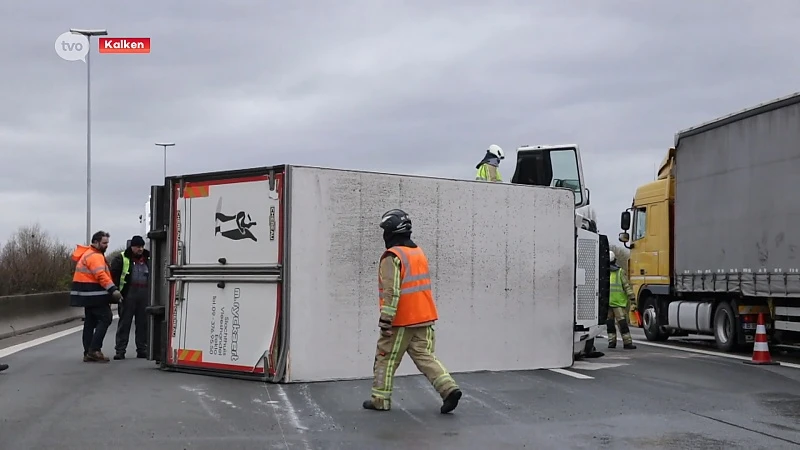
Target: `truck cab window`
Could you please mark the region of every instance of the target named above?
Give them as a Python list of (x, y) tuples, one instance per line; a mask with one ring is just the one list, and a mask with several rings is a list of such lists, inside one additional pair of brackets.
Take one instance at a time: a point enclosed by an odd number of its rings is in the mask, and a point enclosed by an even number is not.
[(639, 240), (645, 237), (646, 233), (646, 208), (635, 208), (634, 228), (633, 233), (632, 240), (635, 241)]

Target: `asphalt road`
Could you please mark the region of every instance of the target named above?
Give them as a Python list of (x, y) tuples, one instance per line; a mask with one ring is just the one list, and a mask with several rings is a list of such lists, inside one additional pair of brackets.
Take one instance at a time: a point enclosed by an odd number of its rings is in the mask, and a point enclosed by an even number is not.
[[(401, 377), (396, 380), (395, 409), (390, 412), (364, 411), (360, 405), (369, 393), (370, 381), (277, 385), (158, 371), (150, 361), (131, 359), (102, 365), (83, 363), (79, 332), (9, 355), (0, 349), (0, 357), (12, 367), (0, 375), (0, 448), (6, 450), (114, 448), (118, 450), (148, 448), (169, 449), (412, 449), (783, 449), (800, 447), (800, 368), (782, 366), (754, 367), (733, 359), (642, 345), (635, 351), (609, 350), (603, 358), (581, 361), (565, 372), (544, 371), (483, 373), (455, 375), (466, 395), (453, 415), (439, 415), (440, 399), (422, 377)], [(0, 348), (20, 343), (29, 337), (0, 342)], [(112, 335), (108, 335), (106, 352), (112, 353)]]

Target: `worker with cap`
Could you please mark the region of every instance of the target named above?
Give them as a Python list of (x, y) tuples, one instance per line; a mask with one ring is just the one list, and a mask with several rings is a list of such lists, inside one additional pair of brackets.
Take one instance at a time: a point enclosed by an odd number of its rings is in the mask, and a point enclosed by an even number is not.
[(380, 332), (374, 364), (374, 378), (370, 399), (363, 402), (364, 409), (390, 411), (394, 375), (406, 351), (416, 366), (426, 377), (444, 401), (439, 411), (445, 415), (455, 409), (462, 395), (460, 388), (444, 366), (435, 355), (435, 334), (433, 326), (438, 317), (437, 309), (432, 294), (428, 262), (424, 251), (411, 240), (412, 223), (407, 213), (398, 209), (392, 209), (382, 216), (380, 225), (387, 250), (381, 256), (379, 266), (379, 297), (380, 313), (379, 324)]
[(476, 166), (477, 171), (476, 176), (476, 180), (494, 182), (502, 182), (502, 178), (499, 169), (500, 161), (504, 159), (504, 152), (498, 145), (492, 144), (488, 148), (484, 157)]
[(132, 237), (127, 248), (111, 261), (110, 270), (113, 281), (117, 284), (125, 300), (119, 306), (119, 319), (116, 333), (115, 360), (124, 360), (128, 344), (132, 325), (135, 318), (135, 341), (137, 358), (147, 358), (147, 323), (146, 308), (149, 302), (149, 264), (150, 252), (144, 248), (145, 242), (142, 236), (137, 235)]
[(633, 343), (627, 319), (628, 301), (633, 300), (634, 296), (633, 290), (628, 280), (624, 270), (616, 264), (616, 256), (613, 251), (609, 251), (610, 267), (610, 279), (609, 308), (607, 319), (608, 348), (613, 349), (617, 346), (616, 326), (618, 326), (620, 331), (625, 349), (635, 349), (637, 348)]

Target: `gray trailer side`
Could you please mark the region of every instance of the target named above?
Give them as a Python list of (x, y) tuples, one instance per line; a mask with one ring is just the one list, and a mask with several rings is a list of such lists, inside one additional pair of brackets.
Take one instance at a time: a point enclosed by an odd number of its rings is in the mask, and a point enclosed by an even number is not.
[(676, 153), (675, 246), (675, 287), (678, 292), (723, 292), (755, 297), (800, 297), (800, 241), (797, 231), (800, 220), (800, 92), (678, 133), (675, 142)]

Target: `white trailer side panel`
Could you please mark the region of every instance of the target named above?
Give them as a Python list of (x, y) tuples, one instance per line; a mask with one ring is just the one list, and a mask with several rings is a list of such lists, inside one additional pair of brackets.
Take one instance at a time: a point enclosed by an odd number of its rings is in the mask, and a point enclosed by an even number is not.
[[(435, 298), (439, 312), (436, 353), (451, 372), (518, 370), (567, 367), (572, 364), (574, 308), (574, 195), (571, 191), (540, 187), (416, 177), (305, 167), (290, 167), (290, 215), (289, 246), (290, 356), (286, 382), (371, 378), (378, 330), (377, 266), (384, 247), (378, 218), (388, 209), (400, 207), (410, 214), (414, 225), (413, 240), (424, 249), (429, 259)], [(418, 372), (407, 355), (397, 371), (398, 376)]]

